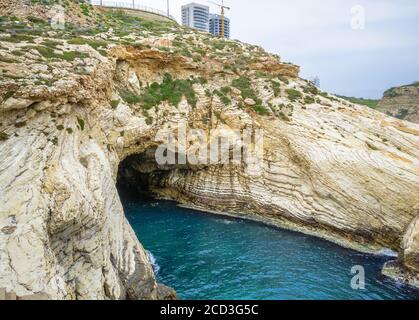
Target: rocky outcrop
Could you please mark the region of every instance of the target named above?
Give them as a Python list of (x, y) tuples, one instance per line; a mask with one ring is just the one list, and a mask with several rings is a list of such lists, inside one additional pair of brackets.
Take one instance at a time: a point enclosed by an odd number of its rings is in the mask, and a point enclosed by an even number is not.
[(414, 83), (414, 84), (393, 88), (385, 92), (382, 100), (378, 103), (377, 110), (378, 110), (396, 118), (416, 123), (419, 123), (419, 83)]
[(99, 16), (94, 8), (86, 1), (83, 3), (77, 0), (62, 1), (56, 0), (44, 0), (40, 1), (26, 0), (15, 0), (11, 1), (7, 0), (0, 0), (0, 11), (3, 16), (19, 18), (40, 19), (44, 20), (53, 19), (60, 19), (60, 14), (63, 14), (64, 22), (66, 21), (81, 27), (93, 27), (98, 21)]
[[(20, 296), (42, 293), (53, 299), (175, 299), (173, 290), (157, 283), (149, 258), (127, 221), (115, 186), (119, 176), (121, 182), (146, 188), (158, 195), (207, 210), (224, 211), (290, 227), (364, 250), (394, 249), (401, 254), (400, 264), (416, 276), (418, 268), (417, 245), (419, 133), (419, 127), (320, 92), (298, 76), (298, 67), (280, 62), (279, 57), (264, 52), (261, 48), (218, 39), (174, 26), (157, 24), (138, 33), (136, 20), (130, 25), (119, 13), (107, 21), (111, 26), (122, 25), (128, 30), (119, 31), (108, 27), (86, 34), (85, 30), (75, 37), (74, 32), (51, 30), (39, 25), (35, 35), (16, 41), (7, 36), (1, 37), (0, 142), (0, 286)], [(204, 130), (210, 143), (222, 129), (264, 131), (262, 166), (257, 168), (251, 163), (196, 165), (157, 165), (154, 160), (154, 152), (163, 141), (155, 136), (178, 131), (182, 128)], [(182, 149), (186, 155), (194, 151), (190, 140)], [(158, 41), (164, 34), (165, 45)]]
[(44, 300), (49, 300), (49, 299), (48, 295), (41, 293), (28, 295), (26, 296), (17, 296), (15, 292), (7, 292), (4, 288), (0, 288), (0, 301), (5, 301), (3, 300), (9, 301), (20, 300), (24, 300), (28, 301), (33, 300), (37, 301)]

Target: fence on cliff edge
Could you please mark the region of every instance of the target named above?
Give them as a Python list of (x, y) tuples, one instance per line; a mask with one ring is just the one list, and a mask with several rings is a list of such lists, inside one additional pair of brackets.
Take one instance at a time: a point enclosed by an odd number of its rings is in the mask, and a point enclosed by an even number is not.
[(96, 6), (99, 6), (112, 8), (131, 9), (142, 11), (166, 17), (174, 21), (176, 21), (176, 19), (171, 15), (164, 11), (149, 7), (136, 4), (135, 1), (125, 1), (121, 2), (119, 1), (97, 0), (89, 0), (89, 3)]

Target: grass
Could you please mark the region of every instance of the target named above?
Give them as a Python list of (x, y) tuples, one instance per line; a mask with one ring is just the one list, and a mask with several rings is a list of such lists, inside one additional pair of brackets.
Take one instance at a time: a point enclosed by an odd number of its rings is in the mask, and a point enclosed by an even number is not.
[(192, 86), (195, 81), (190, 79), (186, 80), (182, 80), (178, 79), (174, 80), (170, 74), (165, 74), (162, 84), (154, 83), (147, 87), (146, 92), (141, 96), (140, 100), (146, 110), (150, 109), (155, 106), (159, 105), (161, 102), (166, 101), (175, 106), (178, 106), (181, 101), (184, 95), (191, 106), (195, 107), (197, 102), (197, 98)]
[(34, 37), (28, 35), (22, 34), (16, 34), (10, 37), (2, 37), (1, 36), (0, 41), (3, 41), (13, 43), (28, 42), (34, 43)]
[(294, 102), (302, 98), (302, 93), (300, 91), (293, 89), (286, 89), (286, 92), (290, 101)]
[(380, 101), (381, 100), (373, 99), (368, 99), (351, 97), (343, 96), (338, 95), (338, 97), (348, 101), (352, 103), (363, 105), (367, 106), (373, 109), (375, 109)]
[(225, 42), (220, 40), (217, 40), (212, 42), (212, 45), (215, 50), (220, 50), (222, 51), (226, 47), (226, 43)]
[(145, 20), (135, 16), (127, 14), (122, 10), (108, 10), (104, 15), (106, 19), (107, 27), (113, 27), (121, 32), (146, 30), (147, 31), (152, 31), (156, 33), (161, 32), (166, 32), (171, 27), (175, 25), (174, 22), (165, 22)]
[(90, 56), (86, 53), (82, 53), (77, 51), (68, 51), (61, 53), (63, 54), (57, 53), (53, 49), (48, 47), (42, 46), (36, 46), (35, 48), (44, 58), (49, 59), (60, 59), (68, 61), (72, 61), (76, 59), (77, 58), (86, 58)]
[(78, 37), (68, 40), (68, 44), (77, 45), (88, 45), (95, 49), (97, 49), (100, 47), (106, 47), (107, 45), (107, 43), (105, 41), (92, 39), (88, 39)]
[(42, 45), (43, 45), (50, 48), (56, 48), (57, 46), (63, 44), (60, 42), (48, 39), (45, 40), (43, 40)]
[(87, 4), (83, 2), (80, 3), (80, 8), (83, 14), (84, 15), (86, 16), (90, 16), (90, 6)]

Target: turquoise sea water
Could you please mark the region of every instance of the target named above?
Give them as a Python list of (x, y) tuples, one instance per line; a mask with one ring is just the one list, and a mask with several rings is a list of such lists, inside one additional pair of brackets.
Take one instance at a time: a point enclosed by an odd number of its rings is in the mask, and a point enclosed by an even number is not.
[[(123, 196), (123, 202), (127, 216), (142, 243), (154, 258), (159, 281), (176, 289), (181, 299), (229, 299), (233, 300), (254, 299), (282, 300), (291, 299), (419, 299), (419, 291), (396, 283), (381, 276), (380, 271), (383, 264), (389, 258), (372, 256), (345, 249), (323, 240), (297, 233), (268, 227), (257, 223), (220, 217), (178, 207), (174, 202), (138, 199), (132, 196)], [(351, 288), (351, 268), (356, 265), (364, 266), (366, 273), (366, 289), (357, 291)]]

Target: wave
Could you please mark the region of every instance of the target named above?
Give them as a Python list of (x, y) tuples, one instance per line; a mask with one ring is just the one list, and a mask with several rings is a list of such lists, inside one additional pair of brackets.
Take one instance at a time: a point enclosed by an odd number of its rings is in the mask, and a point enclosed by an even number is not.
[(397, 258), (398, 257), (398, 253), (390, 249), (386, 248), (383, 249), (379, 251), (379, 255), (393, 258)]
[(160, 267), (157, 262), (157, 260), (153, 254), (149, 251), (147, 251), (147, 253), (149, 257), (153, 270), (156, 275), (158, 275), (159, 271), (160, 271)]

